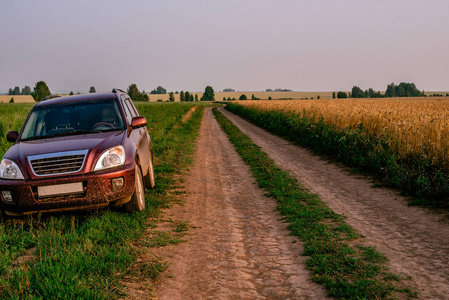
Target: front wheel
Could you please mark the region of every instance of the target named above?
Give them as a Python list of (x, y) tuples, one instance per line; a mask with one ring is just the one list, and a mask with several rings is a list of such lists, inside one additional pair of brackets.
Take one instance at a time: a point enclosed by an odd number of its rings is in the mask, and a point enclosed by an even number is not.
[(127, 212), (134, 212), (143, 211), (145, 208), (145, 198), (143, 181), (142, 174), (140, 168), (136, 163), (135, 166), (135, 189), (130, 201), (126, 203), (125, 204), (125, 208)]

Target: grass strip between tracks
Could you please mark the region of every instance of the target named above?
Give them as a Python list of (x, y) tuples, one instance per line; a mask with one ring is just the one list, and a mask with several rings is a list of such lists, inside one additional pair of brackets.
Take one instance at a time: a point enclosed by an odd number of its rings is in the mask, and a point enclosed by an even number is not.
[[(159, 215), (162, 208), (167, 207), (174, 197), (170, 190), (176, 187), (178, 175), (193, 161), (191, 157), (201, 121), (203, 109), (197, 109), (185, 124), (180, 121), (193, 104), (164, 104), (152, 105), (144, 103), (137, 103), (138, 109), (147, 120), (155, 158), (156, 187), (152, 190), (146, 191), (146, 208), (143, 212), (131, 214), (110, 208), (76, 214), (53, 215), (45, 217), (34, 217), (23, 224), (12, 226), (0, 225), (0, 299), (113, 299), (125, 297), (124, 283), (157, 279), (166, 268), (165, 264), (151, 255), (151, 246), (158, 243), (171, 243), (168, 236), (163, 242), (160, 236), (152, 237), (145, 234), (148, 229), (155, 226), (155, 220)], [(20, 128), (10, 128), (15, 131)]]
[(313, 280), (324, 285), (329, 290), (329, 296), (342, 299), (373, 299), (394, 297), (395, 293), (405, 293), (409, 296), (417, 296), (416, 292), (405, 286), (403, 282), (399, 276), (389, 273), (385, 265), (387, 258), (374, 248), (363, 244), (363, 237), (344, 221), (344, 217), (333, 212), (316, 194), (312, 194), (287, 173), (276, 166), (273, 160), (256, 145), (224, 116), (215, 108), (214, 113), (217, 120), (244, 161), (250, 168), (260, 187), (266, 190), (268, 195), (278, 202), (277, 208), (290, 224), (289, 228), (292, 234), (300, 239), (304, 244), (304, 255), (310, 257), (306, 263), (308, 269), (312, 272)]

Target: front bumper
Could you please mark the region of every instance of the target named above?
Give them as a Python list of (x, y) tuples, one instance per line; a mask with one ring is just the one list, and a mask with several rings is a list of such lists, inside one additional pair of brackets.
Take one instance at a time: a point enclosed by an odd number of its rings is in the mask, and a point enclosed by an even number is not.
[[(135, 165), (132, 163), (117, 168), (85, 174), (77, 175), (70, 175), (34, 180), (6, 180), (0, 179), (0, 206), (5, 213), (11, 215), (18, 215), (31, 214), (41, 212), (49, 212), (79, 210), (97, 208), (106, 206), (115, 201), (130, 197), (134, 193), (135, 170), (134, 172)], [(38, 191), (38, 187), (72, 183), (79, 183), (82, 182), (82, 192), (68, 194), (39, 197)], [(119, 190), (113, 192), (111, 183), (112, 179), (121, 177), (124, 179), (124, 186)], [(5, 200), (2, 194), (3, 191), (10, 191), (12, 198), (12, 203)]]

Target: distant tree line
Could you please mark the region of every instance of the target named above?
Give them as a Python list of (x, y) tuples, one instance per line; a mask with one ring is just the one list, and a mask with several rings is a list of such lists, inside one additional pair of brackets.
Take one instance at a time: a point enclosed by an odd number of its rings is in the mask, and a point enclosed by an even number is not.
[(150, 92), (150, 94), (167, 94), (167, 93), (166, 89), (161, 86), (158, 86), (158, 87)]
[(223, 89), (223, 92), (235, 92), (235, 90), (231, 88), (227, 88)]
[(425, 96), (423, 90), (422, 92), (417, 89), (414, 83), (408, 83), (402, 82), (397, 86), (393, 83), (387, 86), (387, 91), (386, 89), (385, 97), (416, 97)]
[(376, 92), (371, 88), (368, 88), (370, 89), (364, 91), (360, 88), (357, 86), (353, 86), (351, 93), (351, 97), (354, 98), (381, 98), (382, 96), (381, 92), (380, 91)]
[[(187, 91), (186, 92), (182, 91), (179, 93), (180, 97), (180, 101), (183, 102), (189, 102), (198, 101), (198, 97), (195, 93), (195, 96), (191, 93)], [(174, 100), (174, 94), (173, 96), (173, 102)]]
[(364, 91), (358, 86), (353, 86), (352, 90), (350, 94), (352, 98), (376, 98), (389, 97), (387, 98), (394, 97), (423, 97), (425, 96), (424, 92), (417, 89), (414, 83), (409, 83), (401, 82), (398, 86), (393, 83), (389, 84), (384, 95), (382, 95), (380, 91), (375, 91), (371, 88)]
[[(274, 92), (290, 92), (293, 90), (287, 89), (278, 89), (280, 88), (276, 89), (275, 88)], [(273, 90), (271, 89), (266, 89), (266, 92), (273, 92)]]
[(32, 91), (30, 86), (26, 86), (21, 90), (17, 85), (14, 89), (10, 88), (8, 92), (8, 95), (31, 95)]

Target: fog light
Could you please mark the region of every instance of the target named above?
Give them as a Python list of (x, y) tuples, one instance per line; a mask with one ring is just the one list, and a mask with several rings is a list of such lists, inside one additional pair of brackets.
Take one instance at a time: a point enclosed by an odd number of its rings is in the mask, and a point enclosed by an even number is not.
[(111, 187), (112, 191), (117, 191), (123, 188), (124, 184), (124, 178), (122, 177), (118, 177), (120, 178), (116, 178), (112, 179), (111, 183)]
[(11, 191), (2, 191), (2, 195), (5, 202), (10, 202), (12, 203), (13, 201)]

